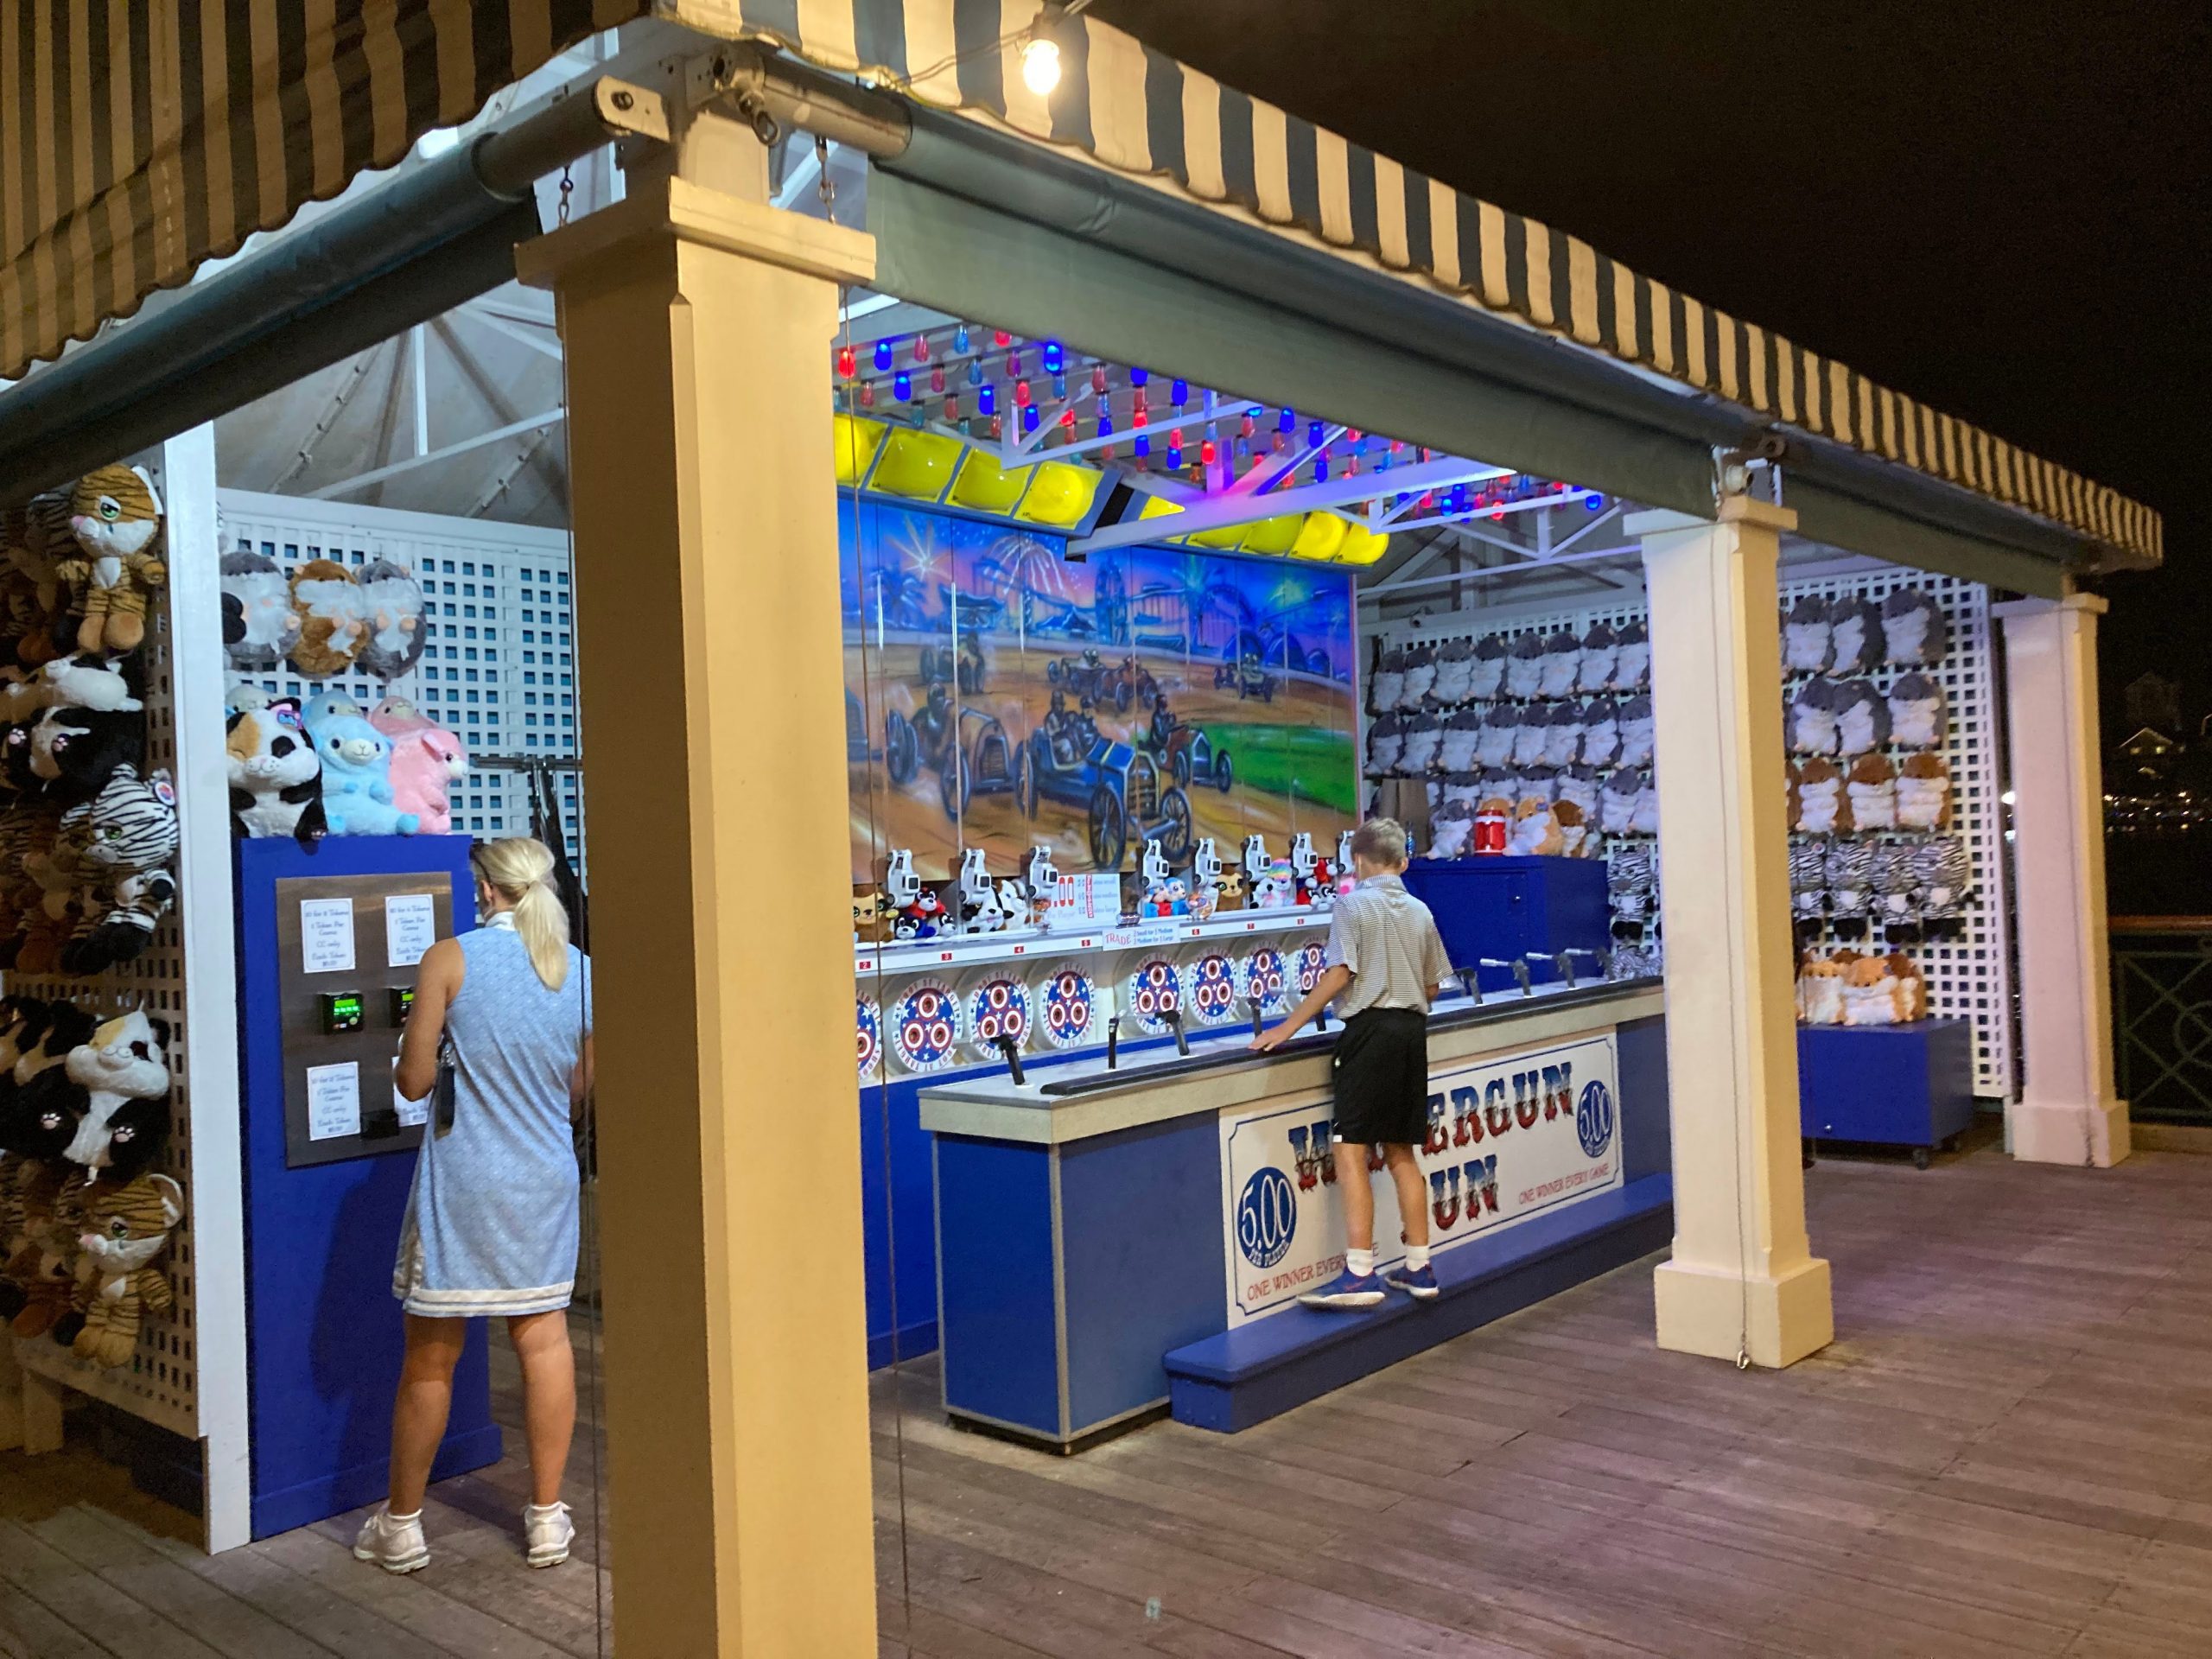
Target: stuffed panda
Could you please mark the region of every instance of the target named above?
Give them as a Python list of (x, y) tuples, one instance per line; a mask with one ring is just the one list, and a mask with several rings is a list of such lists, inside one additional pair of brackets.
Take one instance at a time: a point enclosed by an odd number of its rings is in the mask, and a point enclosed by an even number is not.
[(1615, 691), (1641, 691), (1649, 685), (1650, 671), (1650, 648), (1648, 626), (1643, 620), (1630, 623), (1618, 631), (1616, 668), (1611, 686)]
[(1475, 645), (1471, 671), (1469, 696), (1476, 699), (1486, 701), (1499, 696), (1503, 688), (1509, 646), (1502, 635), (1489, 634), (1478, 640)]
[(365, 569), (359, 579), (365, 633), (355, 663), (360, 670), (385, 681), (408, 672), (422, 657), (427, 643), (426, 602), (423, 588), (406, 567), (381, 557)]
[(1501, 768), (1512, 764), (1517, 732), (1524, 714), (1517, 704), (1504, 702), (1491, 707), (1478, 734), (1475, 752), (1475, 764), (1486, 768)]
[(1581, 665), (1581, 645), (1573, 631), (1561, 628), (1545, 639), (1539, 681), (1540, 694), (1548, 697), (1563, 697), (1573, 694), (1580, 682)]
[(1891, 740), (1898, 747), (1916, 749), (1940, 747), (1947, 728), (1945, 696), (1941, 684), (1931, 677), (1916, 670), (1899, 677), (1888, 692), (1888, 704)]
[(219, 563), (226, 658), (233, 669), (244, 672), (268, 672), (279, 667), (297, 644), (302, 630), (302, 615), (294, 601), (293, 590), (274, 558), (248, 547), (224, 554)]
[(1379, 715), (1395, 709), (1403, 690), (1405, 653), (1402, 648), (1395, 647), (1382, 653), (1376, 671), (1370, 678), (1369, 704), (1370, 711)]
[(1891, 663), (1902, 666), (1926, 668), (1940, 664), (1948, 653), (1948, 626), (1942, 608), (1933, 595), (1921, 588), (1907, 587), (1892, 591), (1883, 602), (1882, 610), (1887, 658)]
[(292, 837), (303, 849), (311, 849), (327, 830), (321, 800), (321, 765), (315, 747), (308, 736), (296, 698), (273, 699), (265, 708), (237, 709), (228, 716), (226, 749), (233, 831), (242, 838)]
[(1542, 681), (1547, 648), (1544, 635), (1532, 631), (1512, 641), (1504, 672), (1504, 688), (1508, 696), (1527, 700), (1539, 695)]
[(1825, 674), (1833, 663), (1833, 643), (1827, 600), (1817, 594), (1801, 597), (1787, 612), (1783, 626), (1783, 664), (1786, 672)]
[(328, 832), (333, 835), (414, 835), (421, 829), (419, 815), (396, 808), (390, 774), (392, 742), (363, 717), (339, 714), (309, 727), (323, 770), (322, 801)]
[(64, 1157), (89, 1170), (113, 1170), (116, 1179), (127, 1180), (150, 1166), (160, 1152), (168, 1133), (170, 1078), (165, 1052), (170, 1033), (167, 1022), (137, 1009), (106, 1020), (68, 1055), (66, 1065), (69, 1080), (85, 1091), (85, 1109)]

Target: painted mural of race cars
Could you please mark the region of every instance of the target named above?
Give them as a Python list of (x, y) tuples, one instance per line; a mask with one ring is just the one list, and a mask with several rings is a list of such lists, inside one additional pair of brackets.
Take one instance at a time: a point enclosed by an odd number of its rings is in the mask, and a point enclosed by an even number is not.
[[(890, 782), (903, 788), (925, 764), (937, 774), (946, 817), (958, 820), (973, 796), (1010, 792), (1016, 787), (1013, 744), (999, 718), (965, 705), (956, 709), (946, 684), (941, 679), (930, 684), (924, 707), (911, 718), (894, 709), (887, 714), (884, 759)], [(849, 754), (853, 747), (851, 734), (852, 705), (849, 702)]]
[(1193, 844), (1192, 808), (1185, 791), (1171, 783), (1163, 786), (1161, 768), (1151, 757), (1122, 742), (1086, 734), (1087, 745), (1064, 736), (1058, 741), (1041, 729), (1033, 733), (1020, 752), (1014, 795), (1025, 816), (1033, 821), (1041, 801), (1081, 808), (1086, 814), (1089, 853), (1095, 870), (1119, 870), (1131, 839), (1158, 838), (1171, 864), (1188, 859)]
[(1268, 671), (1257, 658), (1241, 654), (1235, 658), (1223, 661), (1216, 668), (1212, 682), (1217, 690), (1233, 689), (1241, 701), (1249, 697), (1259, 697), (1264, 702), (1272, 703), (1281, 683), (1280, 677)]
[(1046, 672), (1048, 683), (1078, 698), (1087, 698), (1102, 706), (1110, 705), (1116, 712), (1126, 715), (1135, 705), (1148, 708), (1158, 699), (1159, 689), (1154, 676), (1132, 654), (1116, 663), (1106, 663), (1095, 649), (1047, 663)]

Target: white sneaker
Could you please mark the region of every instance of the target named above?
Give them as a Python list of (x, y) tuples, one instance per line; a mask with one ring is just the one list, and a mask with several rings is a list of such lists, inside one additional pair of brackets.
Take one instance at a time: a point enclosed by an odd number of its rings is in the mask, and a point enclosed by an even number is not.
[(388, 1572), (397, 1574), (411, 1573), (426, 1567), (429, 1560), (419, 1511), (410, 1517), (395, 1518), (390, 1515), (388, 1503), (380, 1505), (363, 1524), (353, 1552), (359, 1560), (374, 1562)]
[(556, 1502), (548, 1506), (526, 1505), (523, 1511), (528, 1565), (534, 1568), (548, 1567), (567, 1561), (575, 1531), (566, 1503)]

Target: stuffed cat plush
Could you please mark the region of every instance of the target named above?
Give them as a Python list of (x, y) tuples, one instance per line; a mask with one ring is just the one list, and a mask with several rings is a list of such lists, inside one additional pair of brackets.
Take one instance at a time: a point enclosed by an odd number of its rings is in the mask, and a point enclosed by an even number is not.
[(75, 1177), (76, 1189), (64, 1203), (79, 1224), (73, 1301), (78, 1315), (71, 1346), (78, 1359), (107, 1369), (128, 1364), (135, 1352), (144, 1313), (165, 1313), (174, 1305), (173, 1291), (165, 1275), (154, 1266), (185, 1211), (181, 1185), (167, 1175), (148, 1173), (123, 1182)]
[(156, 927), (175, 901), (176, 882), (168, 868), (180, 843), (175, 795), (168, 773), (161, 770), (142, 781), (132, 766), (119, 766), (95, 800), (64, 814), (63, 830), (80, 830), (85, 844), (79, 862), (96, 887), (76, 936), (61, 954), (64, 972), (92, 975), (137, 958), (150, 944)]
[(322, 806), (330, 835), (416, 835), (422, 825), (419, 815), (397, 810), (391, 779), (391, 741), (362, 717), (340, 715), (310, 725), (323, 772)]
[(67, 626), (68, 591), (58, 571), (61, 563), (79, 551), (69, 530), (70, 495), (65, 493), (49, 493), (32, 498), (7, 553), (21, 581), (17, 596), (28, 595), (19, 613), (11, 614), (11, 626), (18, 620), (23, 625), (15, 644), (17, 662), (34, 667), (65, 652), (73, 639)]
[(366, 633), (362, 590), (348, 568), (332, 560), (317, 558), (298, 566), (291, 580), (291, 604), (300, 615), (301, 632), (289, 654), (294, 666), (308, 679), (322, 680), (342, 675), (354, 664)]
[(405, 567), (381, 557), (365, 568), (359, 579), (365, 632), (356, 659), (359, 669), (384, 680), (394, 678), (411, 669), (423, 654), (429, 631), (424, 620), (426, 603), (422, 587)]
[(98, 468), (80, 479), (71, 493), (67, 524), (75, 544), (75, 556), (60, 559), (55, 571), (73, 590), (73, 609), (80, 619), (76, 633), (77, 649), (86, 652), (135, 651), (143, 641), (150, 597), (167, 585), (167, 566), (151, 550), (162, 528), (162, 505), (149, 478), (143, 470), (118, 464)]
[(69, 1055), (65, 1065), (69, 1080), (85, 1090), (85, 1109), (63, 1156), (86, 1170), (114, 1169), (118, 1179), (127, 1180), (150, 1166), (160, 1152), (168, 1133), (170, 1077), (164, 1051), (170, 1033), (166, 1021), (137, 1010), (109, 1019)]
[(418, 712), (413, 704), (402, 698), (386, 697), (368, 717), (369, 722), (394, 744), (390, 772), (395, 806), (403, 813), (415, 813), (420, 821), (420, 834), (444, 834), (451, 832), (450, 791), (465, 779), (468, 771), (467, 753), (459, 735)]
[(321, 766), (316, 748), (308, 734), (296, 699), (275, 700), (261, 709), (239, 709), (228, 716), (226, 749), (234, 831), (245, 838), (291, 837), (303, 849), (311, 849), (327, 830), (322, 802)]
[(79, 652), (48, 661), (38, 671), (37, 702), (46, 707), (77, 707), (100, 713), (135, 712), (143, 709), (130, 669), (137, 664), (136, 658)]
[(32, 777), (43, 784), (46, 795), (67, 806), (95, 798), (119, 766), (137, 764), (145, 751), (146, 727), (143, 709), (104, 711), (76, 706), (55, 706), (42, 710), (29, 728), (28, 768)]
[(273, 557), (248, 547), (222, 554), (219, 564), (226, 651), (232, 667), (243, 672), (266, 672), (277, 668), (292, 652), (301, 635), (302, 618), (295, 603), (291, 587)]

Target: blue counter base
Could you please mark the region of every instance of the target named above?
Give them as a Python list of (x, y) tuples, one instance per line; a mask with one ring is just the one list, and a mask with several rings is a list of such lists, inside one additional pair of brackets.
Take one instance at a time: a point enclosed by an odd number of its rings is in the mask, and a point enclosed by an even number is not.
[(1166, 1352), (1173, 1416), (1179, 1423), (1227, 1433), (1245, 1429), (1388, 1366), (1667, 1246), (1673, 1229), (1670, 1175), (1653, 1174), (1433, 1258), (1442, 1295), (1426, 1306), (1395, 1293), (1382, 1306), (1364, 1312), (1335, 1313), (1296, 1308)]
[[(327, 1472), (293, 1487), (255, 1493), (251, 1510), (252, 1536), (261, 1540), (383, 1500), (389, 1486), (389, 1458), (381, 1457)], [(448, 1435), (432, 1465), (431, 1481), (443, 1480), (498, 1463), (503, 1455), (502, 1430), (494, 1423)]]

